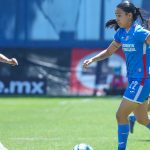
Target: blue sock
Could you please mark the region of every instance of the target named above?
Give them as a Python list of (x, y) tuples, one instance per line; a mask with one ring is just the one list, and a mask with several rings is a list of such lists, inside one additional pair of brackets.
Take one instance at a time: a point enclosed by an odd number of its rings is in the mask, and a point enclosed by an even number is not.
[(150, 122), (146, 127), (149, 129), (150, 129)]
[(129, 121), (130, 119), (133, 123), (134, 122), (136, 121), (136, 117), (134, 115), (130, 115), (129, 117)]
[(118, 150), (125, 150), (126, 148), (127, 141), (129, 132), (129, 124), (119, 124), (118, 127)]

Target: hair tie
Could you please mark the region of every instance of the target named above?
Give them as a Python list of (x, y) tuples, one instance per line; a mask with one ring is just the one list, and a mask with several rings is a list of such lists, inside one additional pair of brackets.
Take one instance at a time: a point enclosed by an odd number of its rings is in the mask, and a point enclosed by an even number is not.
[(135, 14), (139, 15), (140, 13), (140, 8), (136, 8), (135, 6)]

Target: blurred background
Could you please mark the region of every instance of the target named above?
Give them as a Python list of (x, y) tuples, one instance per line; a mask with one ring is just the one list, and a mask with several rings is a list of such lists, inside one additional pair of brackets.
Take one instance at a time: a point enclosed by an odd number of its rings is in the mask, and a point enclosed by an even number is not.
[[(116, 140), (116, 121), (115, 116), (117, 108), (120, 102), (120, 96), (104, 96), (107, 95), (122, 95), (127, 84), (126, 73), (126, 67), (124, 55), (121, 48), (109, 58), (102, 61), (91, 64), (87, 70), (82, 69), (83, 61), (97, 54), (108, 46), (111, 42), (115, 33), (114, 29), (105, 29), (105, 23), (110, 19), (115, 18), (114, 12), (116, 5), (123, 0), (0, 0), (0, 52), (10, 58), (14, 57), (18, 60), (19, 65), (14, 67), (0, 62), (0, 142), (10, 150), (69, 150), (73, 149), (74, 145), (81, 143), (87, 143), (92, 146), (94, 150), (113, 150), (117, 149)], [(141, 130), (140, 126), (136, 125), (134, 134), (130, 136), (129, 149), (139, 150), (144, 149), (150, 149), (149, 139), (149, 135), (146, 128)], [(144, 17), (147, 18), (150, 16), (150, 0), (131, 0), (136, 6), (142, 8)]]
[[(0, 52), (9, 57), (15, 57), (19, 62), (19, 67), (12, 67), (6, 64), (0, 64), (1, 71), (0, 74), (0, 95), (33, 95), (56, 96), (80, 96), (107, 95), (122, 94), (127, 83), (126, 76), (126, 72), (124, 56), (121, 49), (108, 59), (91, 65), (88, 70), (82, 70), (82, 64), (84, 60), (96, 54), (107, 47), (113, 39), (113, 36), (115, 32), (113, 29), (105, 29), (105, 25), (106, 21), (115, 17), (114, 13), (115, 7), (122, 0), (44, 0), (0, 0)], [(131, 0), (135, 5), (142, 8), (147, 12), (150, 11), (150, 0)], [(149, 17), (146, 13), (145, 17)]]

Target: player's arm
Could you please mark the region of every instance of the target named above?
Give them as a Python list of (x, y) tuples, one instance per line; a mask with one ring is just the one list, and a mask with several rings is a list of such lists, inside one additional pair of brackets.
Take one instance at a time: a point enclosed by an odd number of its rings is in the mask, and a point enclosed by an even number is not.
[[(150, 32), (150, 17), (147, 21), (147, 30), (149, 30)], [(146, 43), (149, 44), (150, 44), (150, 34), (146, 40)]]
[(149, 35), (146, 40), (146, 44), (150, 44), (150, 35)]
[(92, 63), (98, 61), (105, 60), (103, 59), (107, 58), (113, 54), (121, 45), (122, 44), (115, 42), (117, 41), (113, 41), (109, 46), (109, 47), (101, 52), (95, 56), (89, 59), (84, 61), (83, 66), (85, 68), (86, 68)]
[(18, 63), (16, 59), (14, 58), (12, 58), (10, 59), (5, 56), (6, 55), (0, 54), (0, 62), (1, 62), (13, 65), (18, 65)]

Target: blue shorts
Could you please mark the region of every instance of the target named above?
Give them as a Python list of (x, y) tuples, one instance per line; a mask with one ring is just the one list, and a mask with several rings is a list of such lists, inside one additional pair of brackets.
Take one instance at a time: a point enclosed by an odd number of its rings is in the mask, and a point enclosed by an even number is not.
[(150, 78), (132, 78), (128, 79), (128, 87), (127, 87), (123, 96), (123, 98), (133, 102), (139, 103), (141, 104), (147, 100), (148, 100), (149, 95), (150, 91)]

